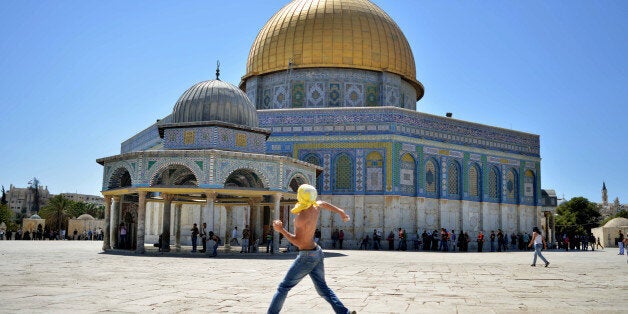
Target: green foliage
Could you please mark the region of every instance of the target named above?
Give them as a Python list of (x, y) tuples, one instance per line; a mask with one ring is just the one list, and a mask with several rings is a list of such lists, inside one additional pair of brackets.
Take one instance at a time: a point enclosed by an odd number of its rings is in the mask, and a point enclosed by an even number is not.
[(621, 217), (622, 218), (628, 218), (628, 211), (624, 209), (623, 209), (618, 212), (618, 213), (603, 220), (600, 224), (602, 226), (606, 224), (609, 221), (615, 218)]
[(601, 215), (596, 204), (583, 197), (575, 197), (568, 201), (559, 205), (557, 209), (556, 224), (556, 229), (558, 234), (568, 233), (569, 234), (582, 234), (589, 233), (591, 228), (596, 228), (599, 224), (599, 219)]
[(46, 225), (58, 229), (60, 229), (67, 225), (69, 217), (68, 212), (71, 208), (74, 202), (66, 198), (61, 195), (57, 195), (50, 199), (49, 203), (40, 210), (39, 214), (42, 218), (46, 220)]
[(12, 210), (5, 204), (0, 204), (0, 223), (4, 222), (7, 227), (7, 230), (13, 231), (17, 230), (17, 225), (14, 220), (14, 214)]

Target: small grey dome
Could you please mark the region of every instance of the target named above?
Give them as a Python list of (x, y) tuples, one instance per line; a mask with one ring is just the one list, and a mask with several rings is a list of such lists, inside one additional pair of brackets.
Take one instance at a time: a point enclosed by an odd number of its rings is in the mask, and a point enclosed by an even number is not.
[(39, 216), (40, 215), (34, 214), (29, 218), (32, 219), (43, 219)]
[(198, 83), (189, 88), (179, 99), (176, 104), (173, 111), (173, 123), (180, 123), (210, 121), (218, 121), (251, 127), (258, 127), (258, 116), (255, 108), (245, 93), (235, 86), (231, 84), (217, 80), (210, 80)]

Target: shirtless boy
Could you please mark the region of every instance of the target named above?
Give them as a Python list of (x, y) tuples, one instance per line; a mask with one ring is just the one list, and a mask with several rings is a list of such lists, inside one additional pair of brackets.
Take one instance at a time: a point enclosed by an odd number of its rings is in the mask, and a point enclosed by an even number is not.
[(297, 285), (306, 275), (310, 276), (319, 295), (329, 302), (336, 313), (350, 313), (334, 293), (332, 289), (327, 286), (324, 275), (324, 255), (322, 249), (314, 241), (314, 235), (320, 210), (322, 208), (340, 215), (343, 221), (347, 222), (351, 219), (343, 210), (329, 203), (322, 201), (317, 201), (317, 191), (313, 186), (305, 184), (299, 187), (297, 196), (298, 202), (291, 211), (295, 215), (294, 222), (294, 234), (287, 231), (280, 220), (274, 220), (273, 225), (274, 230), (282, 234), (286, 239), (299, 248), (299, 252), (297, 256), (282, 282), (280, 283), (269, 307), (268, 313), (279, 313), (290, 289)]

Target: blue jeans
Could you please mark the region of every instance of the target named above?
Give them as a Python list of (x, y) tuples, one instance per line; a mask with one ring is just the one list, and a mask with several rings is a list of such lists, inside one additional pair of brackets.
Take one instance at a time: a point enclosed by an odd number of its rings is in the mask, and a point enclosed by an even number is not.
[(219, 242), (215, 241), (214, 242), (212, 256), (217, 256), (217, 249), (219, 245)]
[(331, 304), (335, 313), (349, 313), (349, 311), (337, 297), (333, 291), (326, 285), (324, 270), (324, 254), (319, 245), (314, 250), (300, 251), (277, 290), (273, 298), (267, 313), (279, 313), (281, 309), (289, 291), (295, 286), (307, 275), (309, 275), (319, 295)]
[(549, 263), (548, 262), (544, 257), (541, 252), (542, 248), (543, 248), (543, 244), (535, 244), (534, 246), (535, 252), (532, 265), (533, 264), (534, 266), (536, 264), (537, 256), (545, 263)]

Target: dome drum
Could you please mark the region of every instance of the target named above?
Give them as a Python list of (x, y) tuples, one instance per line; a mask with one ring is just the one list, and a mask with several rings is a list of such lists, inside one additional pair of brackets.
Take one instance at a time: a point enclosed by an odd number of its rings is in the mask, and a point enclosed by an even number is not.
[(368, 107), (391, 106), (414, 110), (416, 109), (416, 91), (413, 86), (396, 74), (384, 72), (377, 72), (360, 69), (330, 68), (323, 68), (319, 69), (298, 69), (271, 73), (250, 78), (246, 83), (246, 91), (249, 98), (253, 100), (257, 109), (305, 108), (348, 107)]

